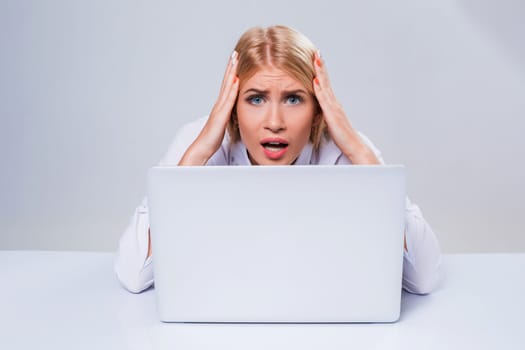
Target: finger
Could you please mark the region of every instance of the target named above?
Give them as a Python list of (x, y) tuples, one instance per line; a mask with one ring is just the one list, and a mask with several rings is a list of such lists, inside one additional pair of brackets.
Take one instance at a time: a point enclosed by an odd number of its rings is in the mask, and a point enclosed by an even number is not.
[(327, 108), (328, 100), (326, 89), (322, 89), (318, 76), (313, 79), (313, 82), (314, 92), (322, 110), (324, 110)]
[(323, 112), (324, 113), (331, 113), (335, 106), (337, 106), (337, 101), (333, 92), (330, 87), (323, 86), (321, 81), (319, 77), (314, 77), (313, 82), (314, 92), (316, 97)]
[(235, 76), (229, 92), (227, 98), (227, 102), (229, 110), (231, 111), (237, 99), (238, 94), (239, 90), (239, 80), (237, 76)]
[(229, 105), (233, 106), (234, 100), (233, 103), (227, 101), (231, 98), (229, 96), (233, 87), (235, 96), (236, 97), (239, 84), (238, 81), (238, 77), (236, 76), (236, 72), (238, 60), (238, 53), (234, 50), (228, 61), (228, 65), (225, 71), (225, 75), (222, 82), (221, 89), (213, 110), (215, 112), (219, 112), (220, 114), (224, 114), (224, 109)]
[(224, 90), (221, 94), (217, 103), (218, 109), (222, 112), (226, 112), (230, 114), (237, 97), (239, 88), (239, 80), (237, 76), (234, 76), (232, 83), (228, 86), (226, 86)]
[(234, 50), (230, 56), (224, 75), (223, 80), (221, 86), (221, 91), (227, 86), (231, 84), (236, 73), (236, 66), (238, 62), (238, 55), (237, 51)]
[(331, 86), (326, 67), (325, 63), (321, 56), (319, 51), (317, 51), (314, 55), (314, 67), (317, 80), (316, 81), (320, 86), (322, 90), (327, 89), (329, 93), (330, 91), (331, 93)]
[(327, 86), (326, 81), (326, 76), (323, 75), (324, 69), (324, 63), (320, 55), (320, 51), (316, 51), (314, 54), (314, 63), (313, 61), (315, 76), (313, 82), (314, 92), (322, 108), (326, 106), (326, 102), (327, 98), (326, 89)]

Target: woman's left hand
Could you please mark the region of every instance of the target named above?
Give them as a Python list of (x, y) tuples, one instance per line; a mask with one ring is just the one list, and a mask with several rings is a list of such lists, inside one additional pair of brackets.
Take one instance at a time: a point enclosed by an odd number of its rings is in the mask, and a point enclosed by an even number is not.
[(337, 100), (334, 94), (326, 70), (326, 66), (317, 52), (314, 57), (314, 64), (316, 75), (313, 82), (314, 91), (322, 110), (322, 117), (326, 122), (329, 133), (337, 146), (353, 164), (380, 164), (378, 159), (370, 148), (362, 140), (347, 118), (342, 106)]

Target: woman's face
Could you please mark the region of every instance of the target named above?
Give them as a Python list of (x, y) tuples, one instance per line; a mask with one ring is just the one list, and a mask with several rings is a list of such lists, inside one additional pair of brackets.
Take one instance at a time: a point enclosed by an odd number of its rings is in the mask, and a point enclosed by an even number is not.
[(300, 82), (281, 70), (268, 66), (260, 69), (249, 79), (241, 82), (237, 104), (237, 114), (241, 139), (246, 146), (251, 163), (255, 165), (289, 165), (294, 163), (309, 139), (314, 118), (315, 107), (313, 98), (307, 91)]

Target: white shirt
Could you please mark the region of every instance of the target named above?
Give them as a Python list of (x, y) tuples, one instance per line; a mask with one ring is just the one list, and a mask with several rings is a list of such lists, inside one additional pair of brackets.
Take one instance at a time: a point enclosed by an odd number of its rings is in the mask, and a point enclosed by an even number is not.
[[(407, 196), (405, 218), (406, 222), (405, 231), (407, 250), (404, 250), (403, 261), (403, 288), (411, 293), (424, 294), (431, 292), (438, 280), (441, 261), (440, 248), (436, 237), (428, 224), (423, 217), (419, 207), (411, 202)], [(120, 239), (118, 252), (115, 264), (115, 269), (118, 279), (125, 288), (131, 292), (138, 293), (150, 287), (154, 283), (152, 257), (147, 258), (149, 222), (147, 197), (136, 209), (130, 223)], [(343, 154), (331, 139), (323, 139), (317, 153), (313, 149), (312, 144), (308, 143), (303, 149), (295, 163), (296, 165), (317, 164), (330, 165), (351, 164), (350, 160)], [(179, 130), (167, 152), (158, 165), (170, 166), (177, 165), (186, 150), (195, 139), (202, 129), (207, 119), (206, 117), (185, 125)], [(241, 141), (231, 145), (226, 132), (221, 148), (209, 159), (207, 165), (251, 165), (245, 146)], [(360, 133), (360, 137), (373, 151), (381, 163), (385, 164), (379, 151), (366, 136)]]

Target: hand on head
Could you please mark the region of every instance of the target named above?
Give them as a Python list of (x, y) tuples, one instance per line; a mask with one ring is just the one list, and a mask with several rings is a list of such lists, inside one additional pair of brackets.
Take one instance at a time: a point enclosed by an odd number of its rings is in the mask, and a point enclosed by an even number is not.
[(228, 61), (218, 98), (214, 106), (204, 127), (197, 138), (186, 151), (178, 165), (205, 165), (209, 159), (220, 147), (238, 94), (239, 84), (239, 80), (236, 75), (238, 59), (238, 53), (234, 50)]
[(379, 164), (379, 161), (371, 149), (362, 141), (357, 132), (350, 123), (342, 106), (338, 101), (331, 86), (325, 64), (318, 51), (314, 56), (313, 64), (315, 71), (315, 77), (313, 80), (314, 91), (322, 111), (322, 116), (327, 126), (328, 132), (340, 150), (351, 160), (353, 164)]

